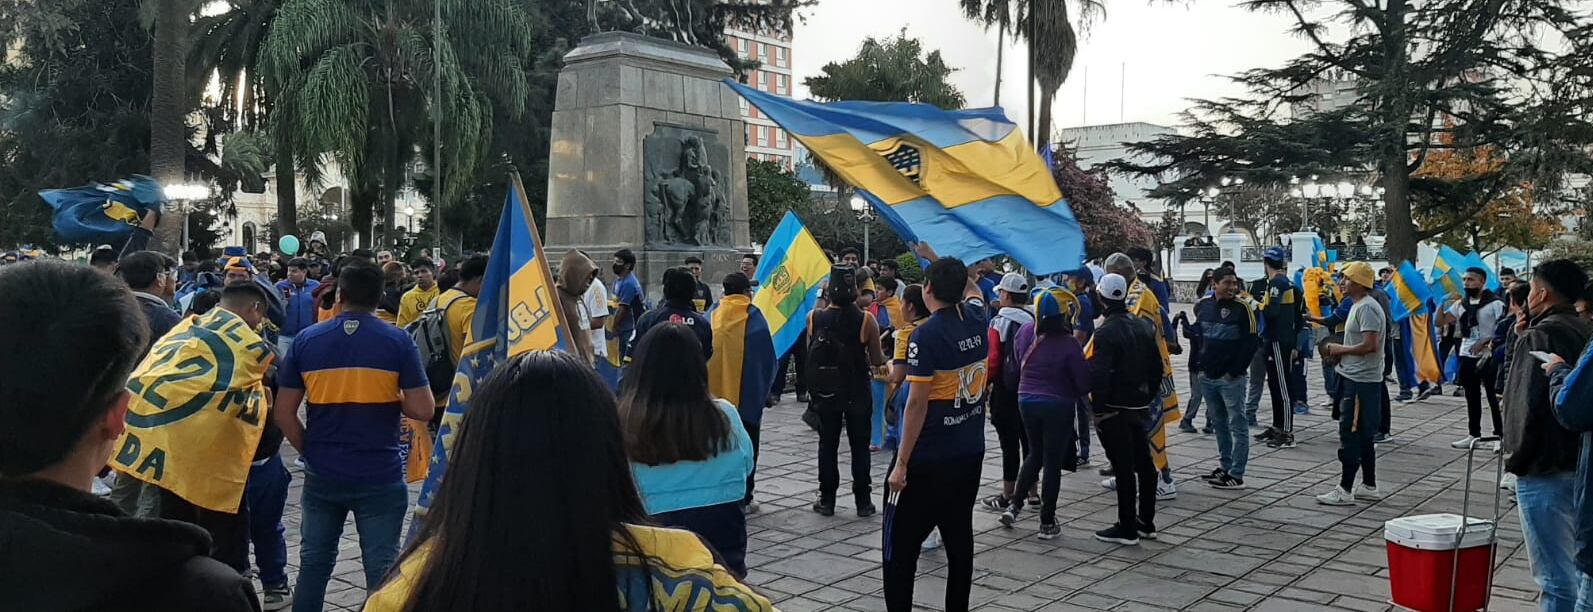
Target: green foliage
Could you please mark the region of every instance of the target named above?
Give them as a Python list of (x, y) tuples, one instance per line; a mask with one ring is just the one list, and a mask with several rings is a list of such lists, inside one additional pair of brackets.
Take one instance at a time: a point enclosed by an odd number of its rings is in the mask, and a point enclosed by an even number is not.
[(821, 68), (821, 75), (805, 78), (804, 83), (814, 98), (823, 101), (851, 100), (915, 102), (929, 104), (947, 109), (962, 108), (966, 101), (964, 96), (948, 79), (957, 69), (948, 66), (937, 49), (925, 56), (921, 40), (907, 37), (904, 30), (900, 35), (882, 40), (871, 37), (865, 39), (856, 56), (843, 62), (831, 62)]
[(810, 190), (808, 185), (778, 163), (749, 159), (747, 163), (747, 188), (750, 234), (755, 242), (766, 242), (769, 237), (788, 211), (797, 213), (799, 217), (807, 217), (811, 207), (809, 203)]
[(1568, 237), (1553, 241), (1545, 252), (1540, 256), (1533, 259), (1537, 261), (1544, 261), (1563, 258), (1572, 260), (1584, 270), (1593, 270), (1593, 241), (1582, 238)]
[(915, 284), (922, 283), (923, 279), (923, 271), (917, 257), (912, 253), (903, 253), (894, 258), (898, 265), (901, 279), (909, 284)]

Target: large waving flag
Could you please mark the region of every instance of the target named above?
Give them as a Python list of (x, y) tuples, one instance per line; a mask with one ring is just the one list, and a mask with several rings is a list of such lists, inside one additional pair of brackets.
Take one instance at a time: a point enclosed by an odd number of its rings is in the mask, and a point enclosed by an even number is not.
[(199, 507), (223, 513), (237, 513), (255, 452), (268, 414), (262, 378), (274, 354), (268, 345), (237, 315), (220, 307), (185, 319), (159, 340), (131, 375), (127, 385), (130, 396), (125, 429), (115, 446), (111, 467), (124, 474), (166, 490)]
[(794, 100), (766, 93), (726, 80), (730, 86), (788, 132), (860, 192), (905, 241), (927, 241), (938, 253), (972, 261), (1003, 254), (1012, 256), (1032, 273), (1042, 275), (1078, 269), (1084, 257), (1084, 237), (1047, 165), (999, 108), (948, 111), (924, 104), (880, 102), (841, 102), (826, 104)]
[(830, 272), (830, 262), (817, 242), (795, 214), (788, 211), (769, 239), (755, 274), (759, 289), (752, 303), (764, 314), (771, 334), (775, 355), (784, 356), (805, 329), (807, 314), (813, 309), (822, 286)]
[(1395, 271), (1389, 283), (1382, 289), (1390, 298), (1390, 305), (1394, 321), (1404, 321), (1413, 315), (1425, 312), (1427, 303), (1430, 299), (1429, 286), (1422, 278), (1420, 272), (1408, 261), (1404, 261)]
[[(1457, 298), (1463, 295), (1463, 272), (1469, 265), (1467, 258), (1451, 247), (1442, 245), (1435, 258), (1430, 278), (1436, 289), (1434, 299), (1441, 299), (1445, 296), (1453, 298)], [(1442, 295), (1437, 295), (1440, 290)]]
[(748, 419), (760, 416), (776, 374), (778, 362), (767, 320), (747, 295), (725, 295), (710, 314), (714, 345), (712, 356), (708, 363), (709, 387), (714, 396), (735, 403), (745, 421), (758, 422), (762, 418)]
[(416, 516), (421, 518), (430, 505), (444, 475), (456, 432), (469, 407), (473, 391), (498, 364), (513, 356), (532, 351), (569, 350), (574, 344), (571, 327), (564, 321), (557, 300), (555, 283), (541, 245), (519, 177), (512, 174), (506, 203), (501, 215), (475, 312), (432, 451), (430, 468), (417, 501)]
[(158, 182), (147, 176), (140, 175), (108, 184), (93, 184), (80, 187), (40, 191), (39, 195), (54, 211), (52, 226), (57, 236), (65, 242), (97, 243), (114, 242), (127, 238), (144, 212), (158, 208), (164, 200), (164, 194)]

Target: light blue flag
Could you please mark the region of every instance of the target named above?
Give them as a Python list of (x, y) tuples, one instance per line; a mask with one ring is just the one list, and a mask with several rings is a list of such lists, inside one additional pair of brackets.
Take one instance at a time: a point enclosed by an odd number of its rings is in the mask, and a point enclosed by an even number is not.
[(573, 344), (570, 326), (565, 322), (557, 301), (557, 289), (538, 238), (532, 215), (517, 175), (511, 175), (511, 185), (500, 219), (467, 341), (461, 357), (433, 448), (430, 466), (416, 505), (416, 516), (419, 520), (431, 505), (446, 471), (449, 456), (458, 428), (470, 406), (469, 400), (475, 390), (495, 367), (512, 356), (533, 351), (568, 350)]

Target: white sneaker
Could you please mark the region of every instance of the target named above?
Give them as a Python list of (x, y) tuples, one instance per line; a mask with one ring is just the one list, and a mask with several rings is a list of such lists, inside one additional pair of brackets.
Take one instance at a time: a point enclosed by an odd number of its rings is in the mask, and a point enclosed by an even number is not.
[(931, 551), (941, 548), (942, 544), (942, 540), (939, 532), (937, 528), (926, 538), (921, 547), (923, 551)]
[(1514, 492), (1516, 488), (1517, 477), (1514, 473), (1506, 472), (1500, 480), (1499, 484), (1499, 488)]
[(1167, 501), (1175, 499), (1178, 493), (1174, 482), (1159, 481), (1156, 491), (1156, 499), (1159, 501)]
[(1475, 442), (1476, 438), (1471, 436), (1467, 436), (1451, 443), (1452, 448), (1465, 450), (1470, 448), (1473, 443)]
[(1375, 486), (1367, 486), (1363, 484), (1357, 484), (1353, 493), (1353, 499), (1364, 501), (1379, 501), (1384, 498), (1384, 494)]
[(1116, 490), (1116, 481), (1115, 477), (1110, 477), (1101, 481), (1101, 486), (1107, 490), (1114, 491)]
[(92, 494), (99, 497), (108, 497), (112, 491), (112, 487), (104, 480), (98, 477), (94, 477), (91, 484)]
[(1335, 485), (1331, 491), (1316, 496), (1317, 502), (1324, 505), (1337, 506), (1350, 506), (1354, 505), (1354, 497), (1350, 492), (1345, 490), (1340, 486)]

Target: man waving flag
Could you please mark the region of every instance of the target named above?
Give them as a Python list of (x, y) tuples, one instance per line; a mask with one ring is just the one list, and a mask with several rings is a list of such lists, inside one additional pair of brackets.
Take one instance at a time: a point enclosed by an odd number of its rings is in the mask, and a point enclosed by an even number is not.
[(926, 104), (867, 102), (813, 103), (776, 96), (726, 80), (727, 84), (787, 131), (854, 187), (905, 241), (927, 241), (937, 252), (971, 262), (1002, 254), (1010, 255), (1034, 274), (1042, 275), (1078, 269), (1082, 264), (1085, 246), (1082, 232), (1046, 164), (999, 108), (947, 111)]

